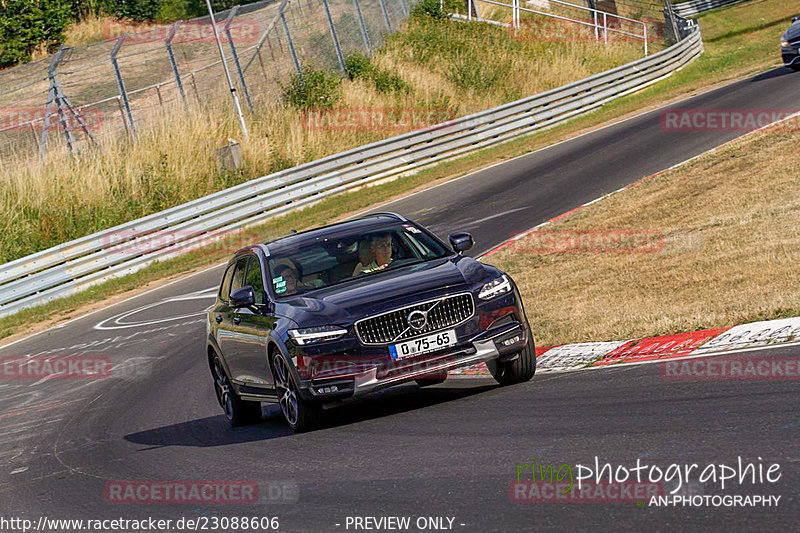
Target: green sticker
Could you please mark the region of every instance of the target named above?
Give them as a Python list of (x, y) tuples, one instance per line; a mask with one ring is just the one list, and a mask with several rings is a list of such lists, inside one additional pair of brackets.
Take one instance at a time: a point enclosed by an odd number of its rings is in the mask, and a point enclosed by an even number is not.
[(274, 284), (276, 288), (282, 288), (286, 286), (286, 281), (279, 281)]
[(282, 287), (277, 287), (276, 286), (275, 291), (277, 294), (281, 294), (287, 291), (287, 288), (284, 286), (280, 286)]
[(278, 276), (278, 277), (273, 278), (273, 283), (277, 283), (283, 281), (283, 277), (282, 276)]

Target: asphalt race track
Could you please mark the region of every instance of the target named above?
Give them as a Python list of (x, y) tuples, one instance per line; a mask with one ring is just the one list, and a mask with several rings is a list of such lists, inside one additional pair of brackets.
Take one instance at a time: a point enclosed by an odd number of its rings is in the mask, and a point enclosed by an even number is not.
[[(657, 363), (560, 374), (538, 374), (530, 383), (501, 389), (490, 379), (463, 377), (426, 390), (410, 385), (331, 411), (323, 429), (295, 436), (284, 426), (275, 407), (266, 405), (262, 424), (231, 430), (216, 402), (204, 354), (203, 309), (209, 305), (222, 268), (216, 267), (0, 349), (0, 355), (91, 354), (109, 358), (115, 371), (105, 379), (0, 380), (0, 516), (37, 519), (165, 518), (229, 516), (278, 516), (281, 531), (347, 531), (347, 517), (411, 516), (416, 517), (450, 517), (455, 531), (575, 530), (580, 529), (725, 530), (795, 529), (800, 513), (798, 498), (800, 473), (800, 392), (797, 381), (668, 381)], [(686, 160), (741, 134), (737, 132), (675, 133), (662, 131), (657, 110), (394, 202), (379, 209), (401, 212), (444, 236), (456, 229), (474, 233), (477, 254), (528, 228), (640, 178)], [(687, 487), (706, 494), (781, 495), (779, 507), (641, 507), (632, 502), (549, 503), (512, 503), (508, 490), (520, 464), (593, 466), (595, 461), (631, 468), (638, 459), (650, 465), (735, 464), (740, 456), (746, 462), (780, 463), (780, 480), (721, 489), (713, 485)], [(250, 480), (261, 486), (260, 503), (245, 505), (114, 504), (104, 500), (106, 482), (121, 480)], [(778, 69), (681, 102), (680, 107), (749, 108), (797, 108), (800, 74)], [(773, 357), (797, 356), (800, 348), (790, 347), (740, 354)]]

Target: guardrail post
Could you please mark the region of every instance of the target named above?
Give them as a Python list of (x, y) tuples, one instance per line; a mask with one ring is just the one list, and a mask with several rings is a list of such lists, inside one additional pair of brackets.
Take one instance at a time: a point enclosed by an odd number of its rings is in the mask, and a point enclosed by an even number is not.
[(123, 79), (120, 72), (117, 60), (117, 55), (128, 34), (124, 33), (119, 37), (112, 50), (110, 56), (111, 61), (120, 94), (120, 100), (125, 109), (130, 127), (130, 132), (134, 140), (138, 142), (138, 136), (135, 124)]
[(344, 59), (334, 24), (330, 10), (329, 5), (327, 0), (322, 0), (326, 17), (328, 21), (330, 31), (333, 41), (338, 61), (343, 74), (346, 76), (347, 72)]
[(356, 8), (357, 17), (361, 31), (365, 46), (366, 51), (368, 55), (371, 54), (371, 46), (367, 29), (363, 18), (359, 0), (354, 0), (355, 10)]
[(171, 26), (166, 39), (165, 44), (173, 73), (180, 96), (184, 106), (188, 106), (184, 89), (182, 83), (181, 78), (172, 48), (172, 42), (179, 25), (182, 21), (177, 21)]
[(253, 106), (249, 92), (236, 49), (231, 33), (230, 26), (234, 18), (240, 7), (238, 4), (231, 9), (224, 25), (224, 31), (227, 37), (232, 56), (244, 94), (246, 102), (250, 111), (253, 112)]
[(302, 71), (301, 67), (293, 42), (287, 21), (286, 20), (284, 12), (281, 9), (280, 16), (285, 33), (286, 33), (288, 46), (298, 75), (302, 76)]
[(388, 13), (385, 2), (385, 0), (379, 0), (384, 17), (384, 18), (388, 31), (391, 32), (392, 30), (390, 19)]

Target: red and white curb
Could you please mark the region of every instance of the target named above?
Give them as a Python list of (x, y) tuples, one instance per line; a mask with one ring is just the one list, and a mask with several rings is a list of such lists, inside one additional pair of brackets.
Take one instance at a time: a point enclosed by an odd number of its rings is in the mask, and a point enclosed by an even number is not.
[[(757, 322), (728, 327), (621, 341), (580, 343), (537, 348), (537, 373), (553, 373), (605, 367), (618, 364), (633, 364), (738, 352), (767, 347), (800, 344), (800, 317)], [(481, 376), (490, 374), (484, 364), (451, 371), (451, 375), (462, 376)]]

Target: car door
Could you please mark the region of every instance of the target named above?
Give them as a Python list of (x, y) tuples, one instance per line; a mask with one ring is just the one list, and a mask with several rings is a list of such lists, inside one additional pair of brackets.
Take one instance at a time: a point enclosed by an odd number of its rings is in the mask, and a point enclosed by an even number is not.
[[(263, 269), (259, 257), (253, 253), (247, 257), (247, 267), (242, 286), (252, 286), (256, 304), (251, 308), (244, 308), (232, 309), (232, 341), (235, 358), (234, 364), (237, 369), (237, 379), (249, 387), (264, 388), (270, 388), (272, 384), (272, 376), (267, 357), (267, 341), (275, 323), (275, 316), (271, 311), (264, 285)], [(234, 273), (234, 285), (237, 279)]]
[(215, 319), (219, 325), (217, 329), (217, 341), (233, 381), (238, 383), (242, 383), (242, 376), (241, 359), (237, 340), (238, 326), (234, 321), (236, 310), (230, 304), (230, 294), (244, 286), (248, 258), (246, 256), (238, 259), (230, 268), (230, 272), (226, 273), (220, 295), (220, 304), (215, 310)]

